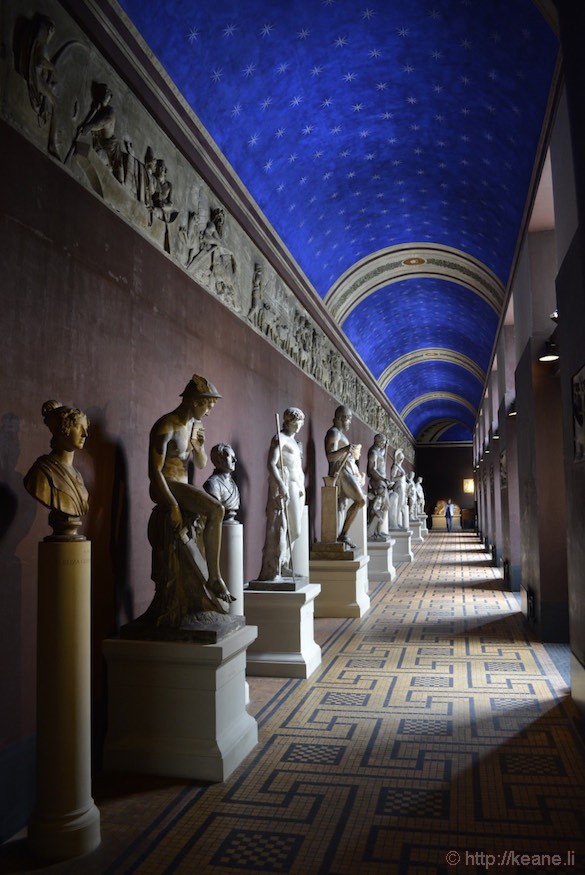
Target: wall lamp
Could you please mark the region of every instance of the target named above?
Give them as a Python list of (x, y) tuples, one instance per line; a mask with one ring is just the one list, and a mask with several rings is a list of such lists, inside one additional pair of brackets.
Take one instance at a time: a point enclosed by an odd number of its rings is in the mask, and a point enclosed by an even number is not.
[(508, 416), (511, 417), (515, 417), (517, 414), (516, 408), (515, 401), (513, 401), (508, 411)]
[(544, 348), (539, 356), (539, 361), (544, 362), (551, 362), (559, 360), (559, 349), (558, 344), (550, 339), (545, 342)]

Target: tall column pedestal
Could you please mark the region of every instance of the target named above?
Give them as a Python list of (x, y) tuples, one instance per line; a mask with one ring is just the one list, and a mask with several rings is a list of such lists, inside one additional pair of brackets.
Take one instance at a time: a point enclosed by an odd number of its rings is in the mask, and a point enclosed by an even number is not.
[(36, 856), (49, 860), (61, 860), (89, 853), (100, 844), (100, 814), (91, 795), (91, 618), (90, 610), (91, 566), (91, 543), (81, 541), (47, 541), (39, 544), (38, 569), (37, 694), (37, 798), (27, 831), (31, 849)]
[(215, 644), (197, 644), (189, 642), (162, 642), (107, 639), (102, 646), (108, 667), (108, 729), (104, 749), (104, 769), (218, 782), (225, 781), (258, 742), (257, 722), (245, 709), (245, 680), (246, 648), (256, 639), (257, 629), (246, 625)]
[[(230, 593), (236, 600), (230, 603), (228, 608), (230, 616), (243, 616), (245, 612), (244, 607), (244, 582), (243, 559), (243, 525), (237, 521), (222, 524), (222, 536), (220, 554), (220, 571)], [(250, 701), (249, 685), (246, 680), (245, 687), (245, 702), (247, 706)]]
[(244, 601), (243, 597), (244, 585), (243, 562), (243, 524), (236, 522), (222, 524), (222, 534), (220, 556), (220, 569), (224, 580), (231, 594), (237, 600), (229, 604), (229, 615), (244, 615)]
[(392, 530), (391, 536), (395, 542), (393, 549), (393, 556), (395, 564), (409, 563), (414, 561), (414, 555), (411, 546), (411, 538), (412, 532), (409, 530)]
[(247, 673), (251, 676), (308, 678), (321, 663), (321, 649), (314, 640), (314, 603), (321, 590), (320, 585), (310, 583), (294, 591), (264, 590), (247, 590), (244, 595), (247, 620), (258, 626), (258, 638), (248, 649), (247, 660)]
[(396, 569), (393, 563), (393, 554), (394, 538), (390, 538), (387, 542), (375, 541), (370, 541), (368, 544), (369, 561), (368, 568), (368, 578), (373, 581), (387, 580), (392, 581), (396, 578)]

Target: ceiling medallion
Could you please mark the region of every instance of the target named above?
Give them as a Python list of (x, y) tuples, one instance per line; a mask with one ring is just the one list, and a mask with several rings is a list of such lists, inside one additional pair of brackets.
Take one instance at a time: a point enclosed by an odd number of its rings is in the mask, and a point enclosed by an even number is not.
[(403, 260), (402, 264), (406, 266), (415, 266), (427, 263), (426, 262), (426, 259), (421, 257), (411, 257)]

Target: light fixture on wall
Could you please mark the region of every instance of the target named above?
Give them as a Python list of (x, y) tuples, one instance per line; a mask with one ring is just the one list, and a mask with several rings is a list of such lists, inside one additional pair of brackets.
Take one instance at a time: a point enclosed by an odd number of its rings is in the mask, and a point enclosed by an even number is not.
[(463, 492), (467, 494), (473, 494), (475, 490), (474, 479), (472, 478), (464, 478), (463, 481)]
[(542, 351), (539, 356), (539, 361), (544, 362), (551, 362), (559, 360), (559, 348), (556, 342), (549, 338), (546, 342)]
[(515, 399), (511, 404), (509, 409), (508, 412), (508, 416), (510, 417), (514, 417), (517, 415)]

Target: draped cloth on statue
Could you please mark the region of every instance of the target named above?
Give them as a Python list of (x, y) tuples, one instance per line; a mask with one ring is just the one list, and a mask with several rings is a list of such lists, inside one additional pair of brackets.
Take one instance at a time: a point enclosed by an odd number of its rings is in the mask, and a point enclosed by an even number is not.
[(207, 589), (207, 565), (197, 542), (197, 527), (194, 517), (184, 514), (187, 525), (181, 534), (174, 532), (167, 508), (157, 505), (152, 511), (148, 526), (148, 537), (152, 547), (152, 579), (155, 584), (155, 596), (147, 612), (148, 616), (155, 616), (157, 625), (175, 627), (185, 624), (189, 617), (205, 611), (225, 611)]
[(57, 459), (53, 453), (39, 457), (24, 478), (24, 486), (30, 494), (49, 509), (70, 517), (82, 517), (88, 512), (88, 493), (81, 476), (75, 468), (65, 465)]

